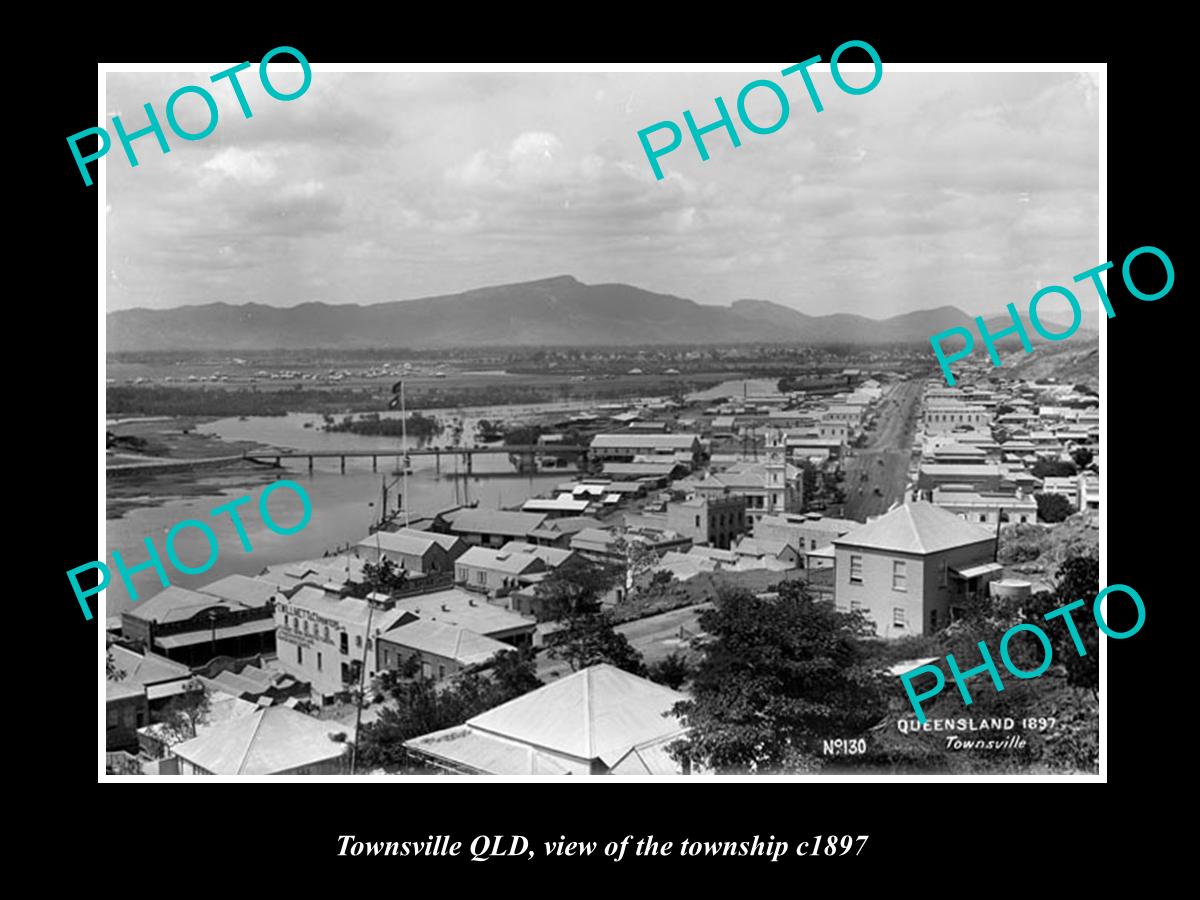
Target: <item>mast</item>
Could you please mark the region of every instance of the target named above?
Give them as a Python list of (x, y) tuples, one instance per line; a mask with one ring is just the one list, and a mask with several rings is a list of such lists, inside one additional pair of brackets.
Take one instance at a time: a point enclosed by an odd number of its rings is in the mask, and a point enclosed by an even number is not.
[(400, 391), (402, 422), (402, 439), (404, 447), (404, 455), (402, 471), (402, 500), (405, 528), (409, 527), (409, 498), (407, 480), (409, 461), (407, 435), (407, 416), (406, 412), (404, 384), (401, 380)]

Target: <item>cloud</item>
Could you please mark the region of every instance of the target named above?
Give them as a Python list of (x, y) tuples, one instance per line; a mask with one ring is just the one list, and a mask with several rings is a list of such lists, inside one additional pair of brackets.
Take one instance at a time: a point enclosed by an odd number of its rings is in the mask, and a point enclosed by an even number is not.
[[(661, 158), (666, 177), (656, 181), (636, 135), (646, 124), (710, 110), (713, 96), (723, 96), (731, 109), (740, 88), (758, 73), (316, 73), (308, 94), (286, 104), (267, 97), (256, 79), (243, 79), (255, 117), (245, 120), (230, 91), (215, 91), (221, 120), (209, 139), (173, 145), (170, 155), (140, 154), (143, 165), (131, 170), (118, 155), (107, 162), (109, 307), (212, 302), (363, 302), (442, 294), (568, 272), (587, 282), (621, 281), (713, 304), (749, 296), (777, 300), (812, 313), (851, 311), (881, 316), (953, 302), (970, 313), (1002, 310), (1040, 278), (1047, 284), (1096, 263), (1098, 204), (1098, 84), (1087, 75), (887, 73), (874, 92), (856, 97), (839, 92), (824, 72), (814, 76), (826, 109), (817, 115), (801, 86), (776, 77), (792, 99), (789, 121), (770, 136), (739, 129), (743, 144), (735, 149), (721, 131), (706, 135), (711, 160), (701, 162), (686, 133), (681, 148)], [(133, 110), (207, 74), (110, 74), (108, 108)], [(775, 99), (763, 89), (752, 96), (751, 113), (758, 122), (772, 122)]]

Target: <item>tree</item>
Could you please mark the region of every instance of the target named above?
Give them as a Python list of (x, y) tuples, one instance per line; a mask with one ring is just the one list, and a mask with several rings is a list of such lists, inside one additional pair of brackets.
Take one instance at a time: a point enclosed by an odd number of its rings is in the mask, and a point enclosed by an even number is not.
[(1067, 461), (1042, 459), (1037, 461), (1031, 469), (1031, 473), (1037, 478), (1054, 477), (1070, 477), (1077, 474), (1076, 464)]
[(887, 709), (883, 668), (867, 656), (862, 639), (872, 634), (872, 626), (859, 612), (841, 613), (829, 601), (813, 601), (800, 581), (787, 581), (778, 586), (778, 599), (761, 599), (745, 589), (719, 594), (715, 607), (702, 613), (699, 626), (711, 636), (702, 646), (703, 655), (692, 681), (694, 699), (677, 704), (673, 710), (690, 728), (687, 737), (671, 746), (672, 755), (681, 762), (692, 761), (718, 773), (801, 771), (817, 767), (817, 744), (821, 739), (852, 738), (878, 722)]
[(542, 686), (535, 674), (532, 653), (525, 651), (501, 651), (479, 669), (461, 674), (448, 684), (421, 677), (419, 663), (415, 654), (398, 669), (385, 671), (375, 681), (375, 690), (388, 695), (393, 702), (382, 709), (378, 720), (362, 727), (356, 751), (358, 760), (362, 765), (407, 769), (422, 769), (426, 764), (410, 755), (403, 745), (405, 741), (433, 732), (460, 725), (476, 715)]
[(535, 596), (540, 599), (545, 610), (544, 618), (558, 619), (571, 614), (598, 611), (601, 597), (624, 576), (623, 567), (601, 564), (579, 556), (556, 568), (535, 587)]
[(646, 676), (646, 669), (640, 653), (632, 646), (624, 635), (616, 632), (607, 613), (593, 611), (579, 614), (573, 614), (561, 620), (563, 627), (555, 634), (549, 654), (552, 658), (565, 660), (573, 672), (601, 663), (608, 663), (635, 675)]
[(691, 675), (692, 670), (685, 657), (681, 652), (675, 651), (663, 659), (649, 666), (646, 673), (651, 680), (668, 687), (677, 690), (686, 682)]
[(1043, 522), (1052, 524), (1062, 522), (1076, 511), (1074, 507), (1065, 496), (1055, 493), (1039, 493), (1034, 497), (1037, 504), (1039, 519)]
[(118, 667), (110, 649), (106, 654), (106, 679), (114, 682), (122, 680), (127, 674), (124, 670)]
[(160, 719), (168, 745), (197, 737), (197, 727), (208, 722), (211, 714), (211, 699), (208, 691), (198, 678), (193, 678), (186, 684), (184, 693), (179, 694), (164, 707)]
[(1073, 687), (1088, 689), (1098, 700), (1099, 630), (1092, 626), (1091, 617), (1092, 601), (1100, 589), (1098, 560), (1091, 556), (1078, 556), (1067, 559), (1059, 569), (1055, 590), (1038, 594), (1030, 605), (1031, 618), (1038, 617), (1081, 599), (1085, 602), (1070, 613), (1077, 623), (1077, 631), (1086, 655), (1080, 656), (1066, 623), (1060, 620), (1042, 628), (1050, 638), (1054, 662), (1065, 667), (1068, 683)]
[(1076, 466), (1080, 469), (1086, 469), (1092, 462), (1094, 458), (1093, 451), (1086, 447), (1077, 447), (1071, 454), (1073, 460)]
[(371, 593), (378, 592), (388, 594), (402, 589), (408, 579), (408, 574), (406, 570), (397, 566), (391, 559), (385, 556), (379, 564), (365, 563), (363, 569), (363, 578), (361, 582), (352, 586), (349, 595), (358, 599), (363, 599)]

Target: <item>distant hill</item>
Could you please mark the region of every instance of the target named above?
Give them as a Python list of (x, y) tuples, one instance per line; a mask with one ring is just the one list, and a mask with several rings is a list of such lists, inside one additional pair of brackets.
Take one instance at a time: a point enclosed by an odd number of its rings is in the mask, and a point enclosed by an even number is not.
[(160, 310), (136, 309), (116, 311), (107, 316), (108, 351), (338, 349), (383, 347), (576, 346), (793, 342), (819, 344), (844, 343), (927, 342), (930, 335), (954, 326), (970, 326), (972, 318), (955, 307), (946, 306), (880, 320), (849, 314), (810, 316), (768, 300), (738, 300), (729, 307), (703, 305), (682, 297), (648, 291), (625, 284), (584, 284), (569, 275), (529, 282), (487, 287), (450, 295), (369, 305), (308, 303), (286, 308), (254, 304), (235, 305), (217, 303)]
[(1033, 380), (1052, 378), (1063, 384), (1085, 384), (1095, 391), (1099, 392), (1099, 339), (1097, 334), (1084, 334), (1080, 333), (1061, 343), (1034, 343), (1034, 353), (1005, 356), (1003, 370), (1007, 370), (1012, 377)]

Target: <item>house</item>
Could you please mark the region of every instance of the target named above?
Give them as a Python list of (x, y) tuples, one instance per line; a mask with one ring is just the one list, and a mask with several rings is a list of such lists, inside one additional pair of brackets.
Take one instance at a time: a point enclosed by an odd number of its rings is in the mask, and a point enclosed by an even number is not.
[(511, 540), (527, 540), (547, 522), (547, 517), (540, 513), (517, 512), (474, 508), (463, 508), (447, 513), (443, 513), (435, 523), (439, 529), (462, 538), (467, 544), (499, 547)]
[(547, 567), (545, 561), (532, 553), (495, 550), (480, 546), (473, 546), (455, 561), (455, 582), (464, 588), (493, 595), (507, 594), (512, 588), (519, 585), (523, 577), (545, 571)]
[(605, 663), (587, 668), (471, 718), (466, 723), (406, 741), (404, 746), (437, 767), (454, 774), (517, 775), (577, 775), (598, 774), (663, 775), (680, 774), (684, 769), (667, 753), (667, 746), (687, 733), (684, 725), (670, 713), (673, 706), (687, 696)]
[(489, 662), (498, 653), (515, 652), (512, 646), (453, 624), (425, 619), (415, 619), (380, 636), (378, 640), (379, 670), (399, 669), (411, 658), (417, 658), (423, 678), (440, 681), (453, 676), (465, 669)]
[(774, 569), (785, 569), (796, 568), (801, 565), (801, 556), (796, 548), (785, 541), (755, 538), (743, 538), (734, 549), (739, 557), (755, 560)]
[(189, 665), (199, 665), (221, 655), (240, 656), (275, 652), (275, 642), (272, 600), (278, 587), (266, 581), (232, 575), (211, 585), (218, 593), (210, 593), (208, 589), (192, 590), (173, 585), (121, 613), (123, 637), (151, 652), (155, 652)]
[(611, 434), (597, 434), (590, 444), (591, 457), (602, 462), (632, 462), (638, 457), (653, 457), (660, 456), (694, 465), (703, 453), (703, 446), (697, 434), (648, 434), (627, 432)]
[[(336, 775), (346, 773), (348, 759), (346, 739), (353, 740), (352, 728), (329, 721), (321, 721), (285, 706), (270, 706), (248, 715), (239, 716), (192, 739), (172, 746), (171, 753), (178, 761), (180, 775)], [(340, 741), (332, 739), (339, 731), (345, 739)]]
[(1003, 567), (995, 562), (996, 530), (967, 522), (950, 512), (924, 500), (898, 506), (875, 520), (833, 540), (835, 551), (835, 601), (840, 610), (860, 610), (875, 623), (877, 635), (888, 638), (932, 633), (948, 624), (969, 602), (987, 597), (987, 583), (1000, 577)]
[(585, 516), (549, 519), (543, 525), (531, 532), (527, 538), (514, 538), (514, 540), (531, 542), (540, 546), (567, 548), (575, 535), (585, 530), (602, 528), (602, 523), (596, 518)]
[(450, 538), (452, 544), (465, 549), (466, 543), (452, 536), (404, 529), (396, 532), (378, 531), (357, 543), (355, 551), (359, 557), (375, 565), (379, 564), (381, 559), (390, 560), (394, 565), (412, 575), (440, 574), (452, 570), (453, 558), (439, 539)]
[(502, 552), (532, 554), (540, 559), (545, 563), (547, 570), (555, 569), (575, 559), (577, 554), (570, 549), (542, 546), (526, 542), (512, 541), (501, 547)]
[(706, 544), (723, 549), (729, 549), (733, 540), (747, 531), (746, 497), (742, 495), (724, 495), (720, 496), (697, 496), (681, 501), (672, 501), (667, 504), (666, 519), (667, 528), (697, 544)]

